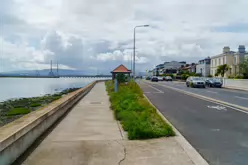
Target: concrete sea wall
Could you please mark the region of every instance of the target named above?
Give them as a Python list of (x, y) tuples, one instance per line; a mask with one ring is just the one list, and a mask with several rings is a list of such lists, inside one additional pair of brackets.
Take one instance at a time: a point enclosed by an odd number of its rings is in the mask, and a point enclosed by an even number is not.
[(69, 110), (83, 97), (91, 90), (98, 81), (95, 81), (87, 86), (69, 94), (62, 98), (58, 100), (53, 102), (47, 106), (40, 109), (24, 116), (0, 128), (0, 165), (9, 165), (15, 161), (19, 156), (27, 150), (27, 148), (31, 146), (36, 139), (40, 136)]

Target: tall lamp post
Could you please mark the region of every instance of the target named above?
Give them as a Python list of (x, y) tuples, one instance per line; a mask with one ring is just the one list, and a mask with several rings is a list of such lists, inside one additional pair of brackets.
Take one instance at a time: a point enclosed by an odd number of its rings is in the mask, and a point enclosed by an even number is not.
[(135, 79), (136, 74), (135, 73), (135, 32), (136, 28), (143, 27), (149, 27), (149, 25), (138, 25), (140, 26), (135, 26), (134, 29), (134, 41), (133, 45), (134, 43), (133, 50), (133, 78)]

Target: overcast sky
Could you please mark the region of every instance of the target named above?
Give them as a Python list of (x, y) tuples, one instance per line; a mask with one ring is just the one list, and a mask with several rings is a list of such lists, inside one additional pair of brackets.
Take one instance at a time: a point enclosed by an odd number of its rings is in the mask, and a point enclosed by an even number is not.
[(0, 0), (0, 71), (27, 70), (42, 69), (49, 68), (49, 60), (58, 61), (61, 68), (68, 69), (75, 69), (108, 72), (115, 68), (118, 65), (122, 63), (126, 65), (130, 68), (130, 57), (133, 45), (133, 29), (136, 25), (149, 24), (149, 28), (138, 28), (136, 32), (137, 60), (137, 70), (144, 71), (147, 69), (151, 69), (156, 65), (165, 61), (177, 60), (190, 62), (196, 62), (203, 58), (221, 53), (224, 46), (230, 46), (232, 50), (236, 51), (239, 45), (244, 45), (248, 48), (248, 0), (242, 0), (140, 0)]

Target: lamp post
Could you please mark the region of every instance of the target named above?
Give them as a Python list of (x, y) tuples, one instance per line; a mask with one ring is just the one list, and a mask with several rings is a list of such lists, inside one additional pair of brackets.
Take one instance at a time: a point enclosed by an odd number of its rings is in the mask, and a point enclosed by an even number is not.
[(135, 72), (135, 32), (136, 28), (143, 27), (147, 27), (150, 25), (138, 25), (140, 26), (135, 26), (134, 29), (134, 41), (133, 45), (134, 43), (133, 50), (133, 77), (135, 80), (135, 75), (136, 77)]

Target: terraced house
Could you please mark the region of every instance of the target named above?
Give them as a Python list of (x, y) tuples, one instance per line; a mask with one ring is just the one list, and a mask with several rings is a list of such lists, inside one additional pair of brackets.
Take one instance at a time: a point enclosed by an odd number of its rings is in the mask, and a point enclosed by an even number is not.
[(244, 45), (240, 45), (237, 52), (233, 51), (230, 50), (230, 47), (227, 46), (223, 48), (223, 52), (221, 54), (211, 57), (211, 70), (210, 74), (214, 76), (217, 72), (218, 65), (219, 66), (225, 64), (226, 64), (231, 68), (225, 73), (224, 77), (233, 76), (239, 75), (239, 65), (244, 59), (248, 54), (248, 51), (247, 53)]

